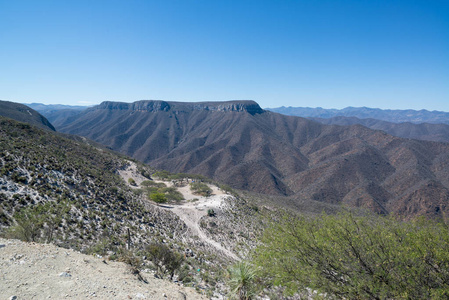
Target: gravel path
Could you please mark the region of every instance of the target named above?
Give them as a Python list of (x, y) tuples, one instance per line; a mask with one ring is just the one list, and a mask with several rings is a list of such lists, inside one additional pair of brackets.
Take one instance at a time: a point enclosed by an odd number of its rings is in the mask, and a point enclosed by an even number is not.
[(68, 249), (60, 248), (50, 244), (27, 243), (16, 240), (0, 239), (0, 299), (110, 299), (207, 299), (206, 297), (198, 294), (194, 289), (186, 288), (165, 280), (157, 279), (150, 273), (141, 273), (146, 282), (140, 281), (130, 273), (128, 267), (124, 263), (107, 261), (97, 257), (87, 255)]

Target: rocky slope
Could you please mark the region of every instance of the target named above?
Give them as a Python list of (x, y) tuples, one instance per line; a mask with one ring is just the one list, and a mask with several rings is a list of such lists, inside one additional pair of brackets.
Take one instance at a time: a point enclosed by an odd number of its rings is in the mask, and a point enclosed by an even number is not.
[[(144, 181), (154, 184), (172, 185), (171, 181), (164, 183), (151, 180), (153, 169), (95, 145), (84, 139), (67, 139), (51, 131), (39, 129), (31, 125), (0, 117), (0, 234), (25, 240), (49, 243), (83, 252), (103, 255), (115, 260), (140, 261), (134, 267), (156, 269), (154, 262), (150, 258), (151, 246), (169, 251), (178, 257), (184, 257), (180, 266), (176, 270), (172, 278), (163, 266), (159, 275), (167, 279), (171, 278), (209, 294), (226, 292), (225, 277), (226, 268), (236, 259), (244, 256), (257, 240), (256, 236), (263, 228), (258, 220), (265, 217), (249, 207), (245, 200), (224, 193), (211, 185), (216, 194), (208, 198), (197, 196), (193, 199), (188, 185), (180, 187), (186, 200), (159, 205), (149, 200), (149, 191), (140, 184)], [(207, 217), (207, 208), (213, 208), (217, 214), (213, 217)], [(221, 223), (226, 224), (215, 231), (215, 225)], [(181, 181), (193, 180), (184, 174)], [(195, 219), (184, 218), (194, 213)], [(127, 182), (132, 177), (134, 184)]]
[(329, 126), (298, 117), (287, 116), (263, 110), (255, 102), (247, 101), (240, 102), (186, 103), (158, 101), (139, 101), (134, 103), (107, 102), (84, 111), (59, 128), (64, 132), (82, 135), (158, 168), (176, 172), (199, 173), (235, 187), (268, 194), (289, 195), (293, 200), (362, 207), (380, 213), (392, 213), (406, 218), (418, 215), (440, 217), (449, 210), (446, 200), (449, 195), (449, 170), (443, 166), (449, 165), (449, 145), (445, 144), (403, 139), (357, 125), (349, 126)]

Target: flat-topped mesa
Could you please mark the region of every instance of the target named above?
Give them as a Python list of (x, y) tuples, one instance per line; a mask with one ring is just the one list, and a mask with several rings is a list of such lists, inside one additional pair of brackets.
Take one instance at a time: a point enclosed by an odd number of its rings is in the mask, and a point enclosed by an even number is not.
[(143, 100), (137, 101), (132, 103), (105, 101), (98, 105), (92, 108), (93, 109), (121, 110), (147, 111), (166, 111), (170, 110), (170, 106), (168, 102), (163, 101), (159, 100)]
[(92, 108), (93, 109), (123, 110), (146, 111), (150, 112), (155, 111), (168, 111), (170, 110), (180, 112), (185, 112), (197, 110), (217, 111), (228, 112), (226, 111), (243, 112), (247, 112), (252, 115), (263, 113), (264, 111), (255, 101), (249, 100), (222, 101), (218, 102), (173, 102), (158, 100), (141, 100), (131, 103), (106, 101)]
[(206, 102), (188, 103), (193, 106), (193, 110), (199, 110), (222, 111), (230, 111), (243, 112), (241, 111), (247, 112), (253, 115), (263, 113), (264, 111), (255, 101), (249, 100), (244, 100), (238, 101), (213, 102)]

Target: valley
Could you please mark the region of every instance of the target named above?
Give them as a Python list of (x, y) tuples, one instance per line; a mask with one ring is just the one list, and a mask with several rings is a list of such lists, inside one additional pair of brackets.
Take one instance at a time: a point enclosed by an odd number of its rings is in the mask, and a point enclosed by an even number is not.
[[(0, 232), (1, 236), (0, 263), (4, 266), (5, 290), (12, 295), (44, 295), (51, 285), (55, 296), (62, 294), (65, 286), (70, 297), (129, 297), (139, 299), (151, 299), (159, 295), (171, 299), (227, 299), (234, 288), (233, 280), (245, 272), (257, 274), (255, 281), (245, 287), (263, 297), (285, 299), (289, 284), (279, 286), (272, 282), (271, 271), (281, 276), (277, 263), (288, 252), (300, 264), (304, 257), (294, 256), (299, 246), (324, 233), (312, 231), (329, 225), (312, 223), (331, 220), (331, 241), (316, 247), (326, 247), (347, 230), (351, 231), (347, 224), (381, 224), (362, 227), (366, 232), (357, 233), (372, 239), (376, 234), (390, 240), (388, 232), (371, 233), (386, 225), (396, 229), (399, 240), (391, 240), (392, 250), (412, 249), (416, 255), (407, 262), (397, 261), (397, 265), (412, 264), (424, 271), (422, 253), (432, 253), (438, 268), (446, 263), (438, 247), (446, 245), (445, 233), (449, 194), (449, 146), (444, 143), (399, 138), (355, 124), (347, 126), (327, 125), (301, 118), (285, 116), (263, 110), (253, 101), (186, 103), (158, 101), (141, 101), (129, 104), (108, 102), (73, 114), (64, 111), (56, 131), (45, 125), (49, 121), (32, 110), (6, 103), (14, 113), (0, 119)], [(318, 275), (316, 283), (300, 284), (292, 299), (303, 297), (314, 298), (315, 291), (331, 291), (337, 295), (341, 291), (330, 288)], [(101, 279), (91, 278), (96, 271), (121, 273), (117, 279), (131, 282), (126, 287), (117, 283), (113, 289)], [(297, 243), (288, 236), (293, 233), (295, 238), (303, 234), (293, 227), (298, 221), (313, 234), (288, 251), (278, 250)], [(40, 267), (44, 279), (41, 283), (28, 276), (22, 276), (19, 284), (14, 276), (24, 264), (37, 275)], [(46, 282), (58, 274), (56, 268), (64, 271), (80, 279), (78, 283), (72, 278)], [(327, 273), (327, 249), (322, 255), (309, 254)], [(20, 121), (36, 114), (43, 125), (39, 127)], [(55, 263), (37, 260), (39, 253), (54, 253)], [(404, 238), (416, 234), (417, 241), (431, 235), (436, 242), (425, 241), (420, 244)], [(424, 296), (434, 290), (422, 290), (426, 282), (412, 287)], [(60, 252), (77, 258), (64, 265)], [(431, 281), (446, 278), (438, 272), (425, 280)], [(355, 262), (346, 261), (354, 271), (364, 273)], [(395, 295), (399, 287), (386, 285), (389, 295)], [(429, 220), (426, 226), (416, 224), (418, 216)], [(377, 254), (382, 266), (392, 258)], [(353, 251), (339, 241), (342, 253)], [(370, 257), (363, 243), (359, 250)], [(404, 280), (400, 276), (388, 279), (392, 282)], [(23, 247), (25, 255), (18, 253), (17, 247)], [(266, 259), (267, 252), (278, 260)], [(394, 258), (400, 260), (404, 255), (395, 253)], [(30, 243), (25, 245), (12, 239), (19, 239)], [(38, 243), (53, 244), (42, 248)], [(89, 286), (84, 291), (79, 284)]]
[(132, 103), (105, 102), (66, 119), (55, 125), (62, 132), (84, 136), (108, 147), (157, 168), (174, 172), (201, 174), (235, 188), (259, 193), (291, 197), (292, 201), (306, 201), (311, 208), (326, 204), (366, 208), (377, 213), (398, 215), (404, 218), (421, 215), (439, 219), (449, 207), (444, 203), (449, 195), (448, 168), (442, 167), (449, 163), (449, 144), (400, 138), (356, 124), (347, 126), (327, 125), (295, 116), (287, 116), (261, 109), (255, 101), (236, 101), (187, 103), (143, 100)]

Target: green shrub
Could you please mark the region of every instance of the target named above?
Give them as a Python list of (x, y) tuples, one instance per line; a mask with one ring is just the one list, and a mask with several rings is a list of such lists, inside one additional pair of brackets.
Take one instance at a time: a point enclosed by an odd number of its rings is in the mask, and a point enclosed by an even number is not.
[(149, 180), (146, 180), (141, 182), (141, 185), (148, 188), (148, 187), (152, 187), (161, 188), (166, 187), (166, 184), (162, 182), (157, 182)]
[(208, 197), (209, 196), (212, 194), (212, 190), (208, 185), (201, 182), (194, 182), (190, 184), (190, 188), (193, 193), (196, 194)]
[(163, 170), (162, 171), (158, 171), (153, 174), (156, 177), (162, 180), (166, 180), (167, 179), (171, 176), (171, 173), (167, 171)]
[(323, 215), (317, 218), (298, 217), (285, 219), (272, 225), (265, 233), (261, 245), (256, 252), (255, 260), (269, 284), (284, 286), (291, 292), (304, 291), (308, 288), (339, 298), (352, 299), (437, 299), (449, 297), (449, 233), (449, 227), (445, 224), (422, 219), (409, 222), (399, 222), (390, 218), (376, 216), (356, 217), (349, 213), (332, 216)]
[(181, 266), (184, 259), (182, 255), (176, 252), (169, 249), (166, 245), (158, 243), (153, 243), (145, 247), (145, 252), (155, 266), (157, 270), (156, 270), (159, 275), (168, 274), (172, 280), (175, 273)]
[(183, 196), (176, 188), (172, 187), (166, 187), (159, 190), (160, 192), (165, 194), (168, 201), (179, 201), (184, 200), (184, 198)]
[(150, 194), (150, 199), (155, 202), (159, 204), (166, 203), (167, 201), (166, 195), (162, 193), (157, 192), (155, 193)]
[(30, 241), (35, 242), (42, 241), (49, 242), (53, 240), (55, 232), (62, 223), (63, 217), (67, 218), (70, 208), (66, 200), (58, 203), (54, 202), (48, 202), (44, 204), (36, 204), (36, 205), (23, 208), (14, 214), (13, 217), (16, 224), (7, 229), (6, 237), (19, 239), (25, 241)]

